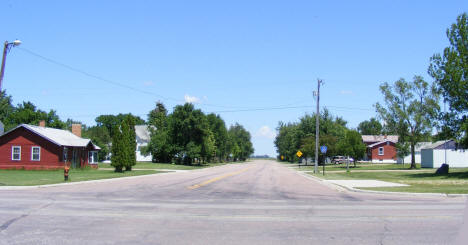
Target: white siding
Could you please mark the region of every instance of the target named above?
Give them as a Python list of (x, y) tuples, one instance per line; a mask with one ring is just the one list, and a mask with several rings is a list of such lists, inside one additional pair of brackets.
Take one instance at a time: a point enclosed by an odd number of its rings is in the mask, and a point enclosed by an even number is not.
[[(421, 163), (423, 168), (439, 168), (445, 161), (445, 150), (441, 149), (437, 150), (431, 149), (422, 149)], [(446, 150), (447, 158), (447, 163), (451, 167), (468, 167), (468, 150)]]

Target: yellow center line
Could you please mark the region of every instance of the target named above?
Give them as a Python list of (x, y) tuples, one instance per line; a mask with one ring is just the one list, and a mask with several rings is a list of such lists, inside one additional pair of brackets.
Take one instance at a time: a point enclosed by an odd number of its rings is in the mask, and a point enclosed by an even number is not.
[(196, 189), (222, 179), (235, 175), (242, 173), (250, 169), (254, 167), (252, 165), (251, 167), (245, 168), (241, 170), (234, 172), (226, 174), (210, 179), (199, 184), (191, 185), (193, 186), (188, 186), (187, 188), (192, 190), (195, 189)]

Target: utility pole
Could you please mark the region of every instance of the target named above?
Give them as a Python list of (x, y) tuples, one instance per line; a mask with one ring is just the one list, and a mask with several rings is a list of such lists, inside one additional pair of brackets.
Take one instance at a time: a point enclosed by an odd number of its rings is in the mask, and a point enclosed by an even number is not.
[(318, 79), (317, 78), (317, 83), (316, 102), (317, 107), (316, 116), (316, 139), (315, 154), (315, 158), (314, 173), (318, 173), (318, 160), (319, 138), (319, 119), (320, 113), (319, 109), (320, 91), (320, 85), (322, 82), (322, 80)]
[(16, 40), (12, 42), (5, 41), (4, 46), (2, 58), (2, 60), (0, 72), (0, 90), (1, 92), (5, 68), (6, 58), (7, 54), (13, 45), (14, 46), (18, 46), (22, 43), (20, 42), (22, 41)]

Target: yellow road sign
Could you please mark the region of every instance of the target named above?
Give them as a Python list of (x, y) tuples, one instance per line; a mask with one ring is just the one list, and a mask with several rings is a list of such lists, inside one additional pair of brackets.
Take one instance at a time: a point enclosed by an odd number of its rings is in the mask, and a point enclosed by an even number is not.
[(299, 157), (301, 157), (303, 154), (300, 150), (295, 154)]

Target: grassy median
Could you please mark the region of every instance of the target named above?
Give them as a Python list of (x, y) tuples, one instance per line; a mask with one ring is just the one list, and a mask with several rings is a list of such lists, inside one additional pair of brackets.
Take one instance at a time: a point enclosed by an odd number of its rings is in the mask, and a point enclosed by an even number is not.
[[(0, 170), (0, 186), (20, 186), (41, 185), (48, 184), (65, 183), (63, 170)], [(71, 169), (69, 175), (69, 182), (76, 182), (80, 181), (104, 179), (115, 178), (160, 173), (160, 171), (150, 170), (132, 171), (128, 171), (121, 173), (117, 173), (112, 170), (81, 169)]]
[(435, 174), (436, 169), (429, 169), (422, 171), (403, 170), (399, 171), (367, 171), (335, 172), (331, 171), (322, 176), (321, 174), (313, 175), (325, 179), (344, 180), (348, 179), (369, 180), (379, 180), (410, 185), (406, 187), (390, 187), (368, 188), (358, 188), (360, 189), (399, 192), (435, 193), (458, 194), (468, 194), (468, 168), (454, 168), (450, 169), (450, 173), (446, 175), (439, 175)]

